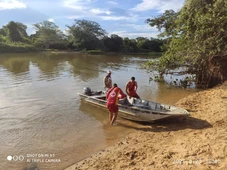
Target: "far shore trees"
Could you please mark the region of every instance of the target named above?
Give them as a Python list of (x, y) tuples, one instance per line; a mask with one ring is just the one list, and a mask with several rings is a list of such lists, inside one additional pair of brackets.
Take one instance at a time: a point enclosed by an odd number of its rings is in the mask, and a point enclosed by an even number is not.
[(75, 20), (75, 23), (70, 26), (67, 26), (67, 29), (63, 32), (55, 23), (47, 21), (43, 21), (32, 25), (36, 32), (30, 35), (26, 32), (27, 26), (19, 22), (11, 21), (6, 25), (0, 28), (0, 52), (30, 52), (50, 49), (55, 50), (85, 51), (100, 52), (132, 53), (141, 53), (158, 52), (162, 52), (161, 47), (164, 41), (160, 39), (150, 38), (150, 39), (143, 37), (131, 38), (123, 38), (116, 34), (108, 35), (104, 29), (97, 23), (93, 21), (83, 20)]
[(74, 46), (79, 49), (83, 49), (90, 50), (98, 49), (101, 47), (102, 43), (101, 44), (101, 39), (107, 34), (105, 30), (101, 28), (101, 27), (97, 22), (85, 20), (75, 20), (75, 23), (71, 26), (67, 26), (68, 28), (69, 37), (70, 41), (72, 41)]
[(64, 46), (65, 44), (64, 43), (65, 35), (63, 33), (55, 23), (47, 21), (45, 21), (38, 23), (34, 24), (34, 26), (36, 30), (36, 32), (32, 37), (33, 40), (36, 45), (45, 47), (45, 49), (48, 49), (51, 45), (60, 44)]
[(7, 25), (0, 29), (0, 40), (2, 37), (2, 41), (5, 42), (9, 41), (12, 42), (21, 42), (30, 43), (29, 38), (26, 31), (27, 27), (27, 26), (19, 22), (16, 22), (12, 21), (7, 24)]

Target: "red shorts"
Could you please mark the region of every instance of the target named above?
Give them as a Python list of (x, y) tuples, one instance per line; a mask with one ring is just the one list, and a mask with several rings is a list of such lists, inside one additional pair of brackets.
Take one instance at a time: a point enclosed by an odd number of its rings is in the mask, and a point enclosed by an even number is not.
[(112, 112), (117, 113), (118, 111), (118, 105), (110, 103), (108, 104), (107, 102), (107, 107), (110, 112)]
[(136, 92), (134, 91), (130, 91), (129, 94), (130, 97), (140, 98)]

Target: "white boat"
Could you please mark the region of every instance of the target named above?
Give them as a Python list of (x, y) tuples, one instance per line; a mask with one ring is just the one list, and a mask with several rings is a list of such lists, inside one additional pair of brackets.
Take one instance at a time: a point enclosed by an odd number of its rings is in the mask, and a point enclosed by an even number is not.
[[(119, 108), (119, 117), (130, 120), (134, 121), (145, 122), (153, 122), (157, 120), (169, 118), (172, 118), (181, 119), (189, 116), (189, 112), (187, 110), (171, 105), (164, 104), (146, 100), (134, 98), (127, 96), (126, 98), (122, 99), (120, 99), (118, 104)], [(84, 92), (78, 94), (81, 98), (82, 99), (91, 104), (105, 108), (106, 108), (106, 103), (107, 103), (105, 91), (91, 91), (88, 93), (84, 91)]]

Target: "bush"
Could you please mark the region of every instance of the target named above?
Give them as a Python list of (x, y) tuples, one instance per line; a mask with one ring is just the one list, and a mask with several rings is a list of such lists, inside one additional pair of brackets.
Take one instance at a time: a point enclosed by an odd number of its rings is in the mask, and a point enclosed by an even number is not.
[(1, 42), (0, 43), (0, 53), (15, 53), (30, 52), (37, 52), (39, 49), (38, 50), (35, 46), (22, 43), (6, 43), (8, 44)]

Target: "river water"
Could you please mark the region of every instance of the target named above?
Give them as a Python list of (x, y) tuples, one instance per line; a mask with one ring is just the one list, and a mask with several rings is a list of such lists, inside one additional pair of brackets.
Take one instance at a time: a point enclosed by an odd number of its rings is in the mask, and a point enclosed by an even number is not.
[(113, 127), (109, 126), (108, 115), (107, 110), (98, 108), (81, 101), (77, 93), (82, 91), (84, 87), (89, 87), (93, 90), (103, 90), (103, 78), (106, 74), (106, 70), (111, 70), (113, 82), (124, 90), (126, 82), (134, 75), (139, 86), (138, 93), (141, 98), (169, 104), (173, 104), (180, 99), (196, 91), (192, 89), (175, 88), (154, 82), (149, 82), (149, 73), (140, 68), (140, 64), (148, 60), (148, 56), (107, 55), (67, 54), (50, 54), (41, 53), (37, 54), (0, 54), (0, 168), (6, 170), (25, 170), (32, 169), (51, 170), (53, 169), (58, 170), (66, 168), (78, 161), (112, 144), (134, 130), (138, 124), (130, 121), (119, 119), (121, 125)]

